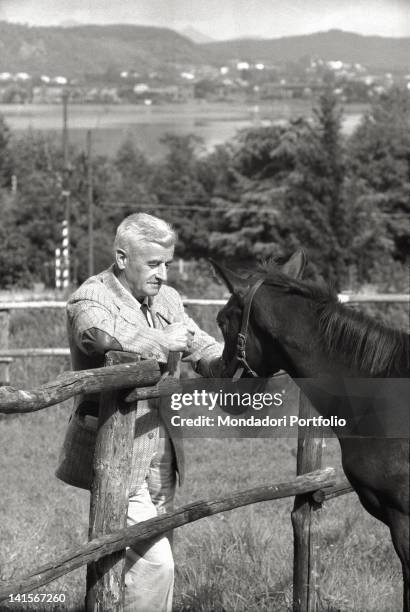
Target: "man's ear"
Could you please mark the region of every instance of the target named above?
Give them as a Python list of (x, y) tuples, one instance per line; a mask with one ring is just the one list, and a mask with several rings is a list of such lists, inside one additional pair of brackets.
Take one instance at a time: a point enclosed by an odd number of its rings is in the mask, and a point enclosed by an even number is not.
[(297, 279), (302, 277), (307, 261), (307, 259), (303, 249), (298, 249), (288, 260), (282, 267), (282, 272), (287, 275), (293, 278)]
[(230, 293), (234, 294), (238, 297), (242, 298), (250, 288), (249, 280), (240, 276), (231, 270), (221, 265), (212, 259), (209, 259), (216, 273), (223, 281), (226, 285)]
[(121, 248), (117, 248), (115, 252), (115, 258), (116, 264), (119, 270), (124, 270), (127, 258), (126, 252), (122, 249)]

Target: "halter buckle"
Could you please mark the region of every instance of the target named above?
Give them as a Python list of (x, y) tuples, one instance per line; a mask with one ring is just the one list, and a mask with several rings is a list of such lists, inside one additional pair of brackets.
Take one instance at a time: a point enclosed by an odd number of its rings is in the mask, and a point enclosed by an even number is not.
[(239, 333), (237, 339), (237, 357), (242, 361), (245, 357), (246, 337), (246, 334)]

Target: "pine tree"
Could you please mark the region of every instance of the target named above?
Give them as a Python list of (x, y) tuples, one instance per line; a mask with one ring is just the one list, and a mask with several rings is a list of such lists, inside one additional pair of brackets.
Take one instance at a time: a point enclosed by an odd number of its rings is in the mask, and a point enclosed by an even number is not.
[(304, 119), (293, 124), (293, 131), (295, 139), (295, 169), (290, 175), (286, 198), (289, 238), (293, 246), (303, 246), (310, 254), (310, 259), (314, 261), (316, 270), (321, 272), (324, 277), (338, 288), (342, 287), (347, 274), (346, 263), (346, 252), (349, 240), (348, 229), (346, 225), (345, 203), (343, 193), (345, 171), (344, 150), (341, 135), (341, 112), (338, 107), (337, 100), (329, 86), (320, 97), (318, 106), (314, 111), (313, 125)]
[(378, 219), (381, 230), (390, 240), (393, 246), (392, 252), (395, 259), (404, 262), (408, 259), (410, 251), (410, 233), (408, 225), (410, 210), (410, 97), (407, 91), (393, 88), (391, 91), (375, 99), (371, 108), (350, 140), (349, 147), (349, 172), (360, 184), (363, 198), (366, 202), (368, 208), (375, 221)]

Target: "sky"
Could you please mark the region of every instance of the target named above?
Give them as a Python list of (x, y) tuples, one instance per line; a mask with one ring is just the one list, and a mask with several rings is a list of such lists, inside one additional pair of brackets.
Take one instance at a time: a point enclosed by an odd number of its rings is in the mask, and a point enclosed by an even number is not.
[(399, 37), (410, 36), (410, 0), (0, 0), (0, 20), (40, 25), (59, 25), (68, 21), (99, 24), (122, 23), (159, 26), (180, 30), (189, 26), (212, 38), (220, 40), (243, 37), (277, 38), (283, 36), (304, 34), (336, 28), (362, 34)]

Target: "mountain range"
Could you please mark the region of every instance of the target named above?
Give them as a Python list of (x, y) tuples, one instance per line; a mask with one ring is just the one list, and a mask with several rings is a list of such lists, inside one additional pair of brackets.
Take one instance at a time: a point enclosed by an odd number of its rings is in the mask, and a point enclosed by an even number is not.
[(212, 60), (225, 61), (233, 57), (241, 58), (246, 61), (254, 61), (280, 63), (291, 61), (296, 61), (303, 57), (318, 57), (325, 60), (340, 60), (346, 63), (359, 63), (371, 69), (386, 70), (410, 70), (410, 38), (388, 38), (377, 36), (366, 36), (338, 30), (328, 31), (305, 35), (285, 37), (274, 39), (241, 39), (229, 41), (214, 42), (201, 46), (207, 50)]
[(329, 60), (341, 60), (345, 62), (362, 64), (371, 70), (397, 70), (410, 72), (410, 38), (387, 38), (375, 36), (366, 36), (335, 30), (307, 35), (286, 37), (277, 39), (248, 39), (197, 43), (186, 36), (169, 29), (153, 27), (128, 25), (91, 25), (56, 27), (34, 27), (2, 21), (0, 25), (0, 72), (27, 72), (33, 74), (60, 74), (70, 78), (93, 74), (104, 74), (126, 70), (131, 70), (141, 73), (148, 71), (163, 70), (172, 65), (197, 66), (213, 64), (218, 66), (231, 60), (276, 64), (294, 61), (307, 56)]

